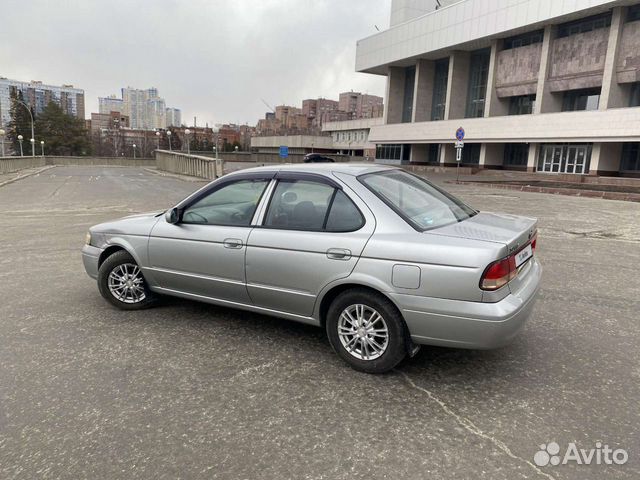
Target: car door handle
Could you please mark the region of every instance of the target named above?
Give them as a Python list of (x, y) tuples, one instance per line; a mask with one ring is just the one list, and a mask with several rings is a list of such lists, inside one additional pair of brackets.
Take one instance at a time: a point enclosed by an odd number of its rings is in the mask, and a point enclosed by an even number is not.
[(336, 248), (332, 248), (327, 250), (326, 254), (329, 259), (340, 260), (349, 260), (351, 257), (351, 251), (347, 249)]
[(243, 246), (243, 241), (239, 239), (238, 239), (229, 238), (224, 240), (223, 244), (225, 248), (234, 249), (241, 249)]

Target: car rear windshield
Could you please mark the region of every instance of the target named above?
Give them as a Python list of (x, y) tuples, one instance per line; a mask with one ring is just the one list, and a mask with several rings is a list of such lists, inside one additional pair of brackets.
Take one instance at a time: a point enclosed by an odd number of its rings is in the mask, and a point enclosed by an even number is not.
[(458, 199), (425, 180), (401, 170), (389, 170), (360, 176), (359, 180), (371, 191), (381, 199), (400, 216), (417, 230), (424, 231), (463, 221), (478, 213)]

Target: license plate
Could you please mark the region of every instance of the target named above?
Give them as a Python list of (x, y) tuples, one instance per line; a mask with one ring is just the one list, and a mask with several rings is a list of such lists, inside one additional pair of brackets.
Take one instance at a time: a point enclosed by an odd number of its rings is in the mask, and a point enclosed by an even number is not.
[(532, 257), (533, 253), (531, 245), (529, 245), (523, 249), (515, 255), (515, 258), (516, 268), (520, 267), (523, 264), (529, 259)]

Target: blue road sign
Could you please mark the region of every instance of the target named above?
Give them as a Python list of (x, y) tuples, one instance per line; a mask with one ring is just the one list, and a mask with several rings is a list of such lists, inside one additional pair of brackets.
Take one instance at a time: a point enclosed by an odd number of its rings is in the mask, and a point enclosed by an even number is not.
[(287, 158), (289, 155), (288, 146), (280, 146), (279, 155), (282, 158)]
[(459, 128), (458, 128), (455, 135), (456, 135), (456, 139), (459, 141), (462, 141), (465, 137), (465, 130), (461, 127)]

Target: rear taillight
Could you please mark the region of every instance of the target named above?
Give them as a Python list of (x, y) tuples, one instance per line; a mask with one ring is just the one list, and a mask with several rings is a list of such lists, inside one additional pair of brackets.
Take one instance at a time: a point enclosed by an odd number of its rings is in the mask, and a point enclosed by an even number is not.
[(511, 256), (495, 262), (494, 262), (488, 266), (483, 275), (480, 284), (480, 289), (492, 291), (499, 289), (505, 285), (517, 275), (517, 271), (515, 267), (515, 257)]
[[(516, 252), (508, 257), (492, 263), (486, 268), (484, 273), (481, 278), (480, 287), (483, 290), (492, 291), (500, 289), (518, 275), (518, 269), (516, 266)], [(531, 240), (524, 248), (526, 248), (530, 243), (533, 252), (535, 253), (537, 242), (537, 232)]]

